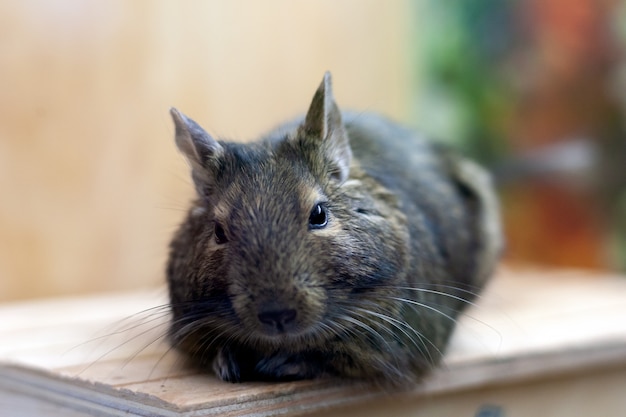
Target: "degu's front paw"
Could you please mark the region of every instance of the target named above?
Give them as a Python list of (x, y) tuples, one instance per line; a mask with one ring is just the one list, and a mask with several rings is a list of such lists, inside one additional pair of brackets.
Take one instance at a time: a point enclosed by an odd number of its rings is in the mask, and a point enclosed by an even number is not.
[(312, 360), (301, 354), (290, 355), (284, 354), (277, 354), (261, 359), (256, 365), (255, 369), (260, 377), (267, 380), (282, 381), (289, 381), (319, 377), (323, 372), (323, 367), (321, 361), (317, 360)]
[(287, 354), (277, 353), (262, 357), (255, 352), (224, 347), (219, 349), (213, 361), (212, 367), (217, 377), (224, 381), (231, 382), (239, 382), (253, 380), (278, 381), (288, 381), (318, 377), (323, 373), (323, 367), (319, 360), (299, 354)]
[(217, 377), (226, 382), (241, 382), (242, 378), (241, 366), (235, 353), (230, 348), (220, 348), (218, 351), (213, 361), (212, 366), (213, 370)]

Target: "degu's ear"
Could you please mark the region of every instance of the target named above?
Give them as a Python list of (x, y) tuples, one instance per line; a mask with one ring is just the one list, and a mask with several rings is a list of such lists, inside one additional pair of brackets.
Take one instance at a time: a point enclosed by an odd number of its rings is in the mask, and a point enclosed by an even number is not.
[(187, 158), (194, 168), (198, 164), (198, 168), (203, 167), (209, 160), (219, 158), (223, 151), (221, 145), (215, 140), (199, 125), (195, 121), (181, 113), (176, 108), (172, 107), (170, 113), (173, 119), (175, 126), (175, 139), (177, 147)]
[(313, 98), (305, 118), (302, 128), (306, 137), (312, 137), (320, 141), (321, 148), (327, 161), (330, 165), (330, 176), (341, 184), (348, 178), (350, 165), (352, 154), (349, 143), (348, 137), (343, 124), (340, 111), (333, 97), (330, 72), (326, 72), (322, 82), (318, 88)]
[(175, 126), (175, 141), (178, 148), (185, 156), (192, 168), (192, 176), (197, 188), (198, 192), (202, 194), (207, 194), (207, 189), (211, 187), (213, 183), (214, 172), (220, 158), (223, 154), (224, 150), (222, 146), (214, 139), (198, 124), (193, 120), (172, 107), (170, 113), (173, 119)]

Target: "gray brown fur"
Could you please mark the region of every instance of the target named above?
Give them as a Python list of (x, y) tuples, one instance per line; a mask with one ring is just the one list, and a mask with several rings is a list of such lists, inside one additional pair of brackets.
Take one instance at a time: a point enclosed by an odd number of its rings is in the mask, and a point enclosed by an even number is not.
[[(455, 323), (454, 319), (478, 293), (495, 266), (502, 246), (497, 204), (488, 175), (475, 164), (397, 124), (375, 114), (341, 114), (332, 95), (330, 76), (327, 72), (304, 118), (293, 121), (249, 145), (215, 140), (196, 123), (172, 108), (178, 147), (189, 160), (198, 196), (172, 242), (167, 274), (173, 316), (170, 331), (172, 344), (226, 381), (300, 379), (331, 375), (402, 385), (414, 383), (439, 362)], [(315, 218), (311, 212), (320, 202), (322, 215)]]

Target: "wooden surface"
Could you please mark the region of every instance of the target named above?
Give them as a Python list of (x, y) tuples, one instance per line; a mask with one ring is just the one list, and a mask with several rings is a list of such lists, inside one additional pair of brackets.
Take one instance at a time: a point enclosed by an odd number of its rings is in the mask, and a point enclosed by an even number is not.
[(321, 412), (325, 415), (404, 415), (407, 409), (441, 411), (452, 406), (476, 407), (488, 398), (484, 394), (512, 386), (519, 388), (527, 385), (537, 396), (541, 385), (557, 380), (563, 396), (548, 396), (553, 403), (587, 401), (584, 395), (569, 399), (566, 394), (582, 389), (577, 381), (600, 381), (605, 405), (626, 407), (623, 396), (616, 395), (617, 381), (626, 382), (626, 278), (569, 271), (547, 273), (538, 271), (500, 272), (484, 295), (460, 322), (443, 366), (413, 391), (395, 397), (363, 384), (325, 380), (275, 384), (264, 383), (230, 384), (220, 382), (210, 375), (200, 374), (187, 367), (162, 339), (167, 317), (163, 309), (153, 308), (166, 300), (163, 291), (0, 305), (0, 408), (24, 411), (24, 415), (127, 415), (156, 416), (193, 415), (260, 416), (281, 414), (292, 415)]

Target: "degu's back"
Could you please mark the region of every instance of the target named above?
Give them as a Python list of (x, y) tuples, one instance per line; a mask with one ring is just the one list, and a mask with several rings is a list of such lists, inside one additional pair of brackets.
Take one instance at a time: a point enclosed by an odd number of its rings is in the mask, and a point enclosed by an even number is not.
[[(467, 291), (477, 290), (490, 275), (501, 254), (503, 243), (498, 202), (490, 176), (482, 167), (445, 145), (429, 140), (417, 132), (375, 113), (344, 112), (343, 118), (355, 159), (365, 172), (396, 194), (401, 199), (401, 210), (410, 218), (408, 222), (413, 250), (424, 254), (415, 258), (413, 266), (416, 277), (422, 274), (421, 268), (441, 267), (441, 271), (432, 271), (443, 275), (446, 280), (467, 284)], [(420, 261), (426, 257), (440, 261), (423, 266)], [(467, 292), (462, 298), (468, 298)]]

